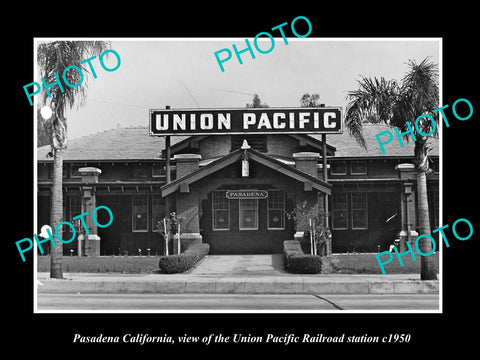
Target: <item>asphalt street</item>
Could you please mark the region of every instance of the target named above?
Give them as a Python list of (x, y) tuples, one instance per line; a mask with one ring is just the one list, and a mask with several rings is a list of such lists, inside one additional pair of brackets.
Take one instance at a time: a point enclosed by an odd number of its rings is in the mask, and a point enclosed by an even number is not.
[(297, 311), (314, 310), (323, 311), (374, 310), (378, 311), (391, 310), (439, 311), (439, 294), (331, 294), (327, 295), (307, 294), (96, 294), (64, 293), (60, 294), (38, 293), (37, 298), (37, 308), (38, 312), (47, 311), (59, 312), (92, 311), (188, 311)]

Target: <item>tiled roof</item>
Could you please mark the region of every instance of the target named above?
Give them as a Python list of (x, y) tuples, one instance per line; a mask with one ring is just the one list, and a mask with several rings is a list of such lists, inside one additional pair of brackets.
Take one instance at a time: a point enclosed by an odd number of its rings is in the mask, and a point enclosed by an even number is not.
[[(328, 144), (336, 147), (335, 157), (413, 157), (415, 143), (411, 139), (407, 142), (406, 138), (402, 137), (404, 145), (402, 148), (396, 136), (393, 127), (385, 125), (363, 124), (363, 136), (367, 146), (367, 151), (350, 135), (348, 129), (344, 129), (343, 134), (327, 134), (326, 139)], [(387, 130), (392, 132), (393, 138), (391, 142), (384, 145), (385, 154), (384, 156), (375, 136), (379, 133)], [(431, 149), (430, 155), (439, 156), (439, 138), (430, 137), (428, 141), (428, 145)], [(321, 141), (321, 135), (314, 135), (311, 136)], [(381, 140), (386, 141), (388, 135), (382, 135)]]
[[(63, 160), (70, 161), (109, 160), (114, 161), (137, 160), (149, 160), (158, 159), (165, 145), (163, 137), (149, 136), (149, 131), (147, 127), (129, 127), (108, 130), (79, 138), (71, 139), (63, 155)], [(367, 145), (367, 151), (360, 146), (353, 137), (351, 137), (346, 129), (343, 134), (327, 134), (327, 143), (336, 148), (335, 157), (383, 157), (382, 152), (374, 136), (379, 132), (392, 129), (384, 125), (364, 125), (363, 132)], [(393, 141), (385, 146), (386, 156), (399, 157), (412, 157), (414, 153), (414, 141), (404, 142), (405, 146), (401, 147), (395, 135)], [(50, 150), (50, 146), (44, 146), (37, 149), (38, 161), (52, 161), (45, 156)], [(431, 138), (428, 145), (432, 148), (431, 155), (439, 155), (439, 139)], [(189, 136), (171, 136), (171, 145), (183, 140)], [(317, 139), (321, 141), (321, 135), (309, 135)]]
[[(165, 137), (149, 136), (149, 129), (146, 127), (128, 127), (108, 130), (79, 138), (69, 140), (67, 148), (63, 154), (63, 160), (69, 161), (84, 160), (149, 160), (158, 159), (165, 146)], [(47, 161), (53, 159), (45, 157), (51, 149), (50, 145), (41, 147), (37, 149), (38, 161)], [(186, 136), (171, 136), (171, 145), (186, 138)]]

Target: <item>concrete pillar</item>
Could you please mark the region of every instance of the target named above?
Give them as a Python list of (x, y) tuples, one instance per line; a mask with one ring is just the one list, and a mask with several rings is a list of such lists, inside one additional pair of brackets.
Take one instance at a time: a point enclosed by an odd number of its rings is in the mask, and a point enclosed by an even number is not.
[[(328, 209), (326, 209), (327, 203), (326, 199), (328, 195), (322, 192), (318, 192), (318, 211), (321, 216), (322, 221), (323, 221), (322, 225), (327, 229), (329, 229), (328, 223), (327, 218), (328, 220)], [(332, 246), (331, 237), (326, 238), (325, 255), (327, 256), (331, 255), (332, 251)]]
[(394, 168), (399, 172), (400, 179), (404, 180), (401, 189), (401, 229), (398, 235), (400, 242), (400, 251), (404, 251), (408, 250), (405, 242), (409, 241), (413, 249), (413, 245), (418, 235), (419, 234), (415, 231), (416, 225), (416, 217), (415, 194), (413, 190), (414, 186), (413, 181), (415, 178), (415, 174), (414, 165), (409, 163), (405, 163), (399, 164)]
[[(200, 235), (199, 216), (199, 208), (200, 204), (198, 200), (198, 195), (195, 191), (187, 194), (183, 193), (178, 193), (176, 198), (177, 202), (177, 215), (182, 217), (180, 233), (181, 247), (182, 251), (193, 243), (202, 243), (202, 236)], [(177, 244), (175, 239), (174, 246), (174, 252), (177, 252)]]
[[(294, 235), (294, 240), (303, 240), (305, 231), (309, 229), (309, 218), (315, 218), (316, 220), (319, 215), (326, 215), (326, 194), (317, 191), (312, 189), (308, 191), (311, 187), (305, 186), (300, 196), (297, 196), (296, 206), (297, 220), (297, 229)], [(318, 162), (321, 154), (313, 152), (300, 152), (292, 154), (295, 162), (295, 168), (313, 177), (318, 178)], [(331, 255), (331, 241), (327, 241), (326, 248), (326, 255)], [(323, 218), (324, 223), (321, 225), (327, 225), (327, 220)], [(327, 171), (323, 171), (324, 175)], [(326, 162), (325, 163), (321, 166), (325, 166)]]
[[(193, 243), (202, 243), (202, 236), (200, 235), (199, 214), (199, 208), (200, 206), (198, 193), (194, 191), (187, 185), (183, 186), (181, 184), (180, 190), (176, 195), (176, 215), (182, 218), (180, 231), (181, 251), (182, 251)], [(176, 162), (177, 179), (180, 179), (198, 170), (199, 168), (199, 162), (201, 159), (201, 155), (197, 154), (178, 154), (173, 157)], [(174, 251), (176, 254), (178, 247), (177, 240), (174, 240)]]
[(303, 241), (304, 235), (307, 230), (309, 230), (309, 219), (317, 218), (319, 211), (319, 199), (317, 191), (299, 191), (296, 197), (295, 212), (296, 210), (296, 231), (294, 235), (294, 240)]
[(100, 238), (97, 233), (97, 227), (91, 215), (96, 207), (96, 201), (95, 190), (90, 184), (98, 183), (98, 175), (101, 174), (101, 170), (94, 167), (86, 167), (78, 169), (82, 177), (82, 185), (81, 189), (82, 197), (82, 213), (88, 212), (90, 214), (84, 217), (84, 218), (89, 234), (83, 234), (81, 241), (80, 249), (81, 249), (84, 256), (100, 256)]

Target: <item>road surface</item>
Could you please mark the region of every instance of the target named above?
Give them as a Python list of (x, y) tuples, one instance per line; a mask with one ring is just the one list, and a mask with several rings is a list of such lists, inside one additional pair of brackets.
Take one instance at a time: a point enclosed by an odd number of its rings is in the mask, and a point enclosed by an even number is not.
[(248, 310), (274, 310), (294, 311), (299, 310), (339, 311), (346, 310), (376, 310), (380, 311), (389, 310), (439, 310), (439, 294), (387, 294), (383, 295), (351, 294), (340, 295), (294, 294), (159, 294), (55, 294), (39, 293), (37, 299), (38, 311), (74, 311), (78, 310), (113, 311), (129, 311), (136, 310), (141, 311), (158, 310), (208, 311), (217, 310), (223, 311)]

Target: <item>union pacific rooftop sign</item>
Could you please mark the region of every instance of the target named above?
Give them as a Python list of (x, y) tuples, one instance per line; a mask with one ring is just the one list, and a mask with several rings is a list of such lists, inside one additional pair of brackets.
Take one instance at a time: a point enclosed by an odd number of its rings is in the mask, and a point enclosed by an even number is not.
[(343, 132), (343, 116), (341, 107), (320, 107), (316, 108), (242, 108), (220, 109), (178, 109), (150, 110), (150, 136), (182, 135), (195, 135), (256, 134), (277, 133), (275, 134), (310, 133), (322, 134)]

